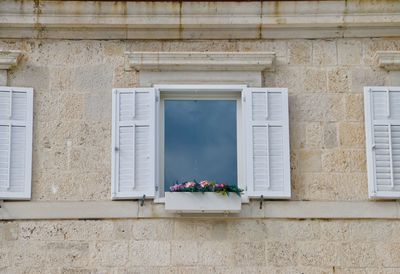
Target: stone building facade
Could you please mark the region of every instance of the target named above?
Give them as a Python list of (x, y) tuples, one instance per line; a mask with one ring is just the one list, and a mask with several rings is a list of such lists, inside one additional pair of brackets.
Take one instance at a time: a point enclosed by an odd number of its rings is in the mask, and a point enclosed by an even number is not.
[[(396, 1), (213, 2), (161, 2), (21, 1), (8, 0), (0, 2), (0, 50), (22, 52), (18, 64), (7, 70), (5, 86), (32, 87), (34, 91), (32, 174), (32, 198), (28, 201), (0, 201), (0, 273), (400, 273), (400, 213), (397, 200), (370, 200), (368, 193), (363, 88), (367, 86), (400, 86), (395, 59), (391, 68), (384, 66), (376, 53), (380, 51), (400, 52), (400, 4)], [(142, 207), (137, 200), (111, 201), (111, 168), (112, 88), (140, 87), (140, 72), (127, 68), (126, 52), (274, 52), (276, 56), (274, 70), (262, 72), (262, 86), (289, 88), (290, 157), (292, 197), (288, 200), (265, 200), (260, 209), (260, 200), (254, 199), (243, 205), (239, 214), (179, 214), (166, 212), (163, 205), (147, 199)]]

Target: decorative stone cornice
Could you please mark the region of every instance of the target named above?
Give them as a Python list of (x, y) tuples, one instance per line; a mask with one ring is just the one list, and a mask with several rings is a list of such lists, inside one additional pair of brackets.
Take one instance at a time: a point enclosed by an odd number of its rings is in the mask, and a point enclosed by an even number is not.
[(400, 70), (400, 51), (377, 51), (376, 55), (378, 59), (379, 66), (389, 71), (396, 71)]
[(127, 52), (128, 61), (129, 67), (139, 71), (145, 70), (150, 71), (257, 71), (272, 70), (274, 64), (275, 56), (275, 52)]
[(10, 51), (0, 50), (0, 70), (7, 70), (16, 65), (17, 65), (18, 62), (22, 54), (20, 51)]
[(391, 0), (369, 1), (350, 0), (344, 1), (277, 1), (124, 1), (72, 1), (28, 0), (24, 1), (2, 0), (0, 4), (0, 38), (44, 38), (67, 39), (224, 39), (261, 39), (363, 37), (387, 37), (400, 36), (400, 2)]

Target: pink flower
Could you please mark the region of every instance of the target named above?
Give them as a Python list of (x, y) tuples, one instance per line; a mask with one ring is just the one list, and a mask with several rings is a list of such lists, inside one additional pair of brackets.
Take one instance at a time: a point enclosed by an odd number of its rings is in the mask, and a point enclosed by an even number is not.
[(216, 187), (219, 188), (223, 188), (224, 186), (224, 184), (216, 184)]
[(171, 185), (170, 189), (172, 192), (176, 191), (180, 189), (180, 185), (178, 184), (176, 184), (172, 186)]
[(200, 182), (200, 186), (203, 188), (207, 187), (208, 185), (209, 187), (209, 182), (206, 180), (204, 180)]
[(195, 187), (195, 182), (190, 182), (192, 181), (188, 182), (184, 185), (186, 186), (184, 187), (189, 188)]

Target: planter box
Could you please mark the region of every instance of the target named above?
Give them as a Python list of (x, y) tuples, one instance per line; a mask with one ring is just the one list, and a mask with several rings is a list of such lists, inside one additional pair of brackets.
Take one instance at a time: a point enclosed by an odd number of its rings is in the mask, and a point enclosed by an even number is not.
[(165, 192), (165, 207), (166, 211), (172, 212), (183, 213), (235, 213), (240, 212), (241, 208), (241, 197), (234, 193), (230, 193), (230, 196), (222, 195), (217, 193), (209, 192), (202, 193), (198, 192), (193, 193), (189, 192)]

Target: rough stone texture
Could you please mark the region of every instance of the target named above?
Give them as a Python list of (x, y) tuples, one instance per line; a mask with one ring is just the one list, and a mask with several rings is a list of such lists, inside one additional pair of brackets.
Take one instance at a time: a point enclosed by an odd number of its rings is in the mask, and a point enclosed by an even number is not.
[(313, 64), (319, 66), (333, 66), (337, 65), (337, 40), (317, 40), (313, 41), (313, 52), (312, 56), (313, 60)]
[[(138, 74), (134, 71), (125, 71), (124, 51), (275, 51), (277, 55), (276, 72), (264, 72), (265, 86), (287, 87), (289, 92), (290, 132), (293, 199), (338, 200), (367, 200), (367, 187), (365, 157), (363, 87), (367, 85), (381, 85), (390, 80), (387, 72), (379, 68), (373, 57), (377, 50), (400, 50), (400, 40), (391, 38), (379, 39), (346, 39), (323, 40), (265, 40), (243, 41), (239, 40), (199, 41), (111, 41), (22, 40), (0, 40), (0, 46), (5, 49), (21, 50), (25, 53), (19, 65), (9, 71), (8, 81), (11, 86), (32, 86), (35, 92), (34, 102), (33, 177), (33, 200), (110, 200), (110, 175), (111, 163), (110, 154), (111, 132), (111, 88), (116, 87), (133, 87), (138, 85)], [(354, 177), (359, 191), (351, 191), (339, 180), (332, 179), (324, 188), (322, 179), (319, 187), (315, 179), (325, 176), (347, 178), (350, 182)]]
[[(7, 226), (11, 226), (17, 236), (10, 238), (2, 236), (0, 250), (0, 273), (333, 273), (396, 273), (400, 272), (399, 242), (397, 237), (400, 226), (399, 221), (337, 220), (333, 221), (313, 220), (212, 220), (173, 220), (77, 221), (24, 221), (0, 223), (0, 232)], [(155, 226), (175, 228), (171, 232), (165, 231), (156, 236), (149, 233), (139, 239), (135, 238), (136, 229), (153, 230)], [(129, 232), (122, 239), (118, 233), (112, 233), (122, 228)], [(181, 237), (180, 230), (191, 231), (191, 238)], [(221, 229), (225, 237), (208, 238)]]
[(361, 60), (362, 54), (362, 48), (361, 41), (359, 40), (355, 40), (346, 39), (338, 41), (337, 47), (338, 45), (337, 53), (338, 51), (338, 64), (341, 65), (359, 65)]
[(321, 151), (319, 150), (301, 150), (299, 159), (300, 163), (299, 167), (302, 171), (307, 172), (320, 172), (321, 170)]
[(347, 68), (341, 67), (337, 68), (337, 67), (332, 68), (334, 69), (329, 69), (327, 73), (328, 80), (328, 84), (327, 89), (329, 92), (336, 93), (343, 93), (348, 91), (349, 87), (349, 74)]
[[(277, 55), (276, 71), (263, 74), (266, 86), (288, 87), (289, 91), (292, 194), (292, 200), (368, 200), (365, 156), (363, 87), (369, 85), (384, 85), (388, 79), (388, 73), (377, 66), (374, 55), (377, 50), (400, 50), (400, 39), (370, 39), (295, 40), (163, 41), (7, 40), (0, 41), (0, 48), (20, 50), (26, 52), (18, 66), (9, 71), (8, 81), (11, 86), (28, 86), (34, 88), (34, 122), (32, 200), (39, 201), (110, 200), (111, 155), (111, 88), (116, 87), (133, 87), (138, 85), (138, 74), (134, 71), (125, 71), (124, 51), (275, 51)], [(0, 273), (278, 273), (400, 273), (400, 221), (325, 220), (248, 220), (177, 219), (77, 221), (34, 221), (0, 222)]]
[(288, 44), (289, 64), (296, 65), (306, 65), (311, 63), (312, 48), (311, 43), (310, 41), (297, 40), (295, 41), (289, 41)]
[(353, 123), (341, 123), (339, 126), (339, 133), (340, 145), (344, 147), (351, 148), (357, 148), (357, 147), (361, 148), (365, 147), (365, 134), (364, 123), (357, 123), (351, 122)]

